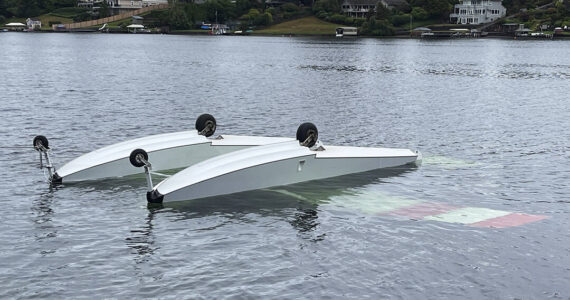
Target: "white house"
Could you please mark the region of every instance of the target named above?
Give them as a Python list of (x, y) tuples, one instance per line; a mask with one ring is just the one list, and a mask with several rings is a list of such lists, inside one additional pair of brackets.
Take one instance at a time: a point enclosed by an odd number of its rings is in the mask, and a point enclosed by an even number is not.
[(42, 29), (41, 28), (42, 24), (40, 20), (38, 19), (32, 18), (28, 18), (26, 21), (27, 28), (30, 30)]
[(168, 0), (143, 0), (142, 3), (143, 7), (145, 7), (155, 5), (164, 4), (168, 4)]
[(94, 3), (99, 3), (103, 1), (101, 0), (97, 1), (93, 0), (78, 0), (77, 3), (78, 7), (86, 7), (90, 8), (94, 6)]
[(405, 0), (344, 0), (342, 3), (342, 10), (345, 15), (355, 18), (365, 18), (369, 11), (374, 11), (377, 5), (380, 3), (389, 9), (399, 8), (408, 5)]
[(107, 2), (108, 6), (113, 8), (130, 9), (138, 9), (138, 8), (150, 6), (162, 4), (168, 4), (168, 0), (78, 0), (78, 6), (81, 7), (90, 7), (88, 8), (100, 6), (103, 1)]
[(115, 8), (128, 9), (137, 9), (142, 8), (143, 4), (143, 0), (112, 0), (108, 2), (110, 6)]
[(502, 0), (459, 0), (459, 4), (454, 5), (454, 11), (450, 15), (450, 23), (463, 24), (472, 24), (477, 25), (492, 22), (506, 15), (506, 8), (501, 4)]
[(342, 4), (342, 10), (345, 15), (355, 18), (363, 18), (367, 15), (370, 10), (374, 10), (378, 0), (344, 0)]

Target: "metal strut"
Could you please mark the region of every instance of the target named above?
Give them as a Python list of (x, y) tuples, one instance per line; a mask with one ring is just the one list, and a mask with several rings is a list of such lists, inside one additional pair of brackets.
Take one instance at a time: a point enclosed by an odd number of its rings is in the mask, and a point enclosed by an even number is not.
[(214, 122), (210, 121), (208, 121), (207, 123), (206, 121), (205, 128), (201, 131), (199, 132), (199, 136), (200, 135), (208, 136), (208, 134), (211, 130), (211, 132), (215, 131), (215, 126), (216, 126)]
[(145, 159), (142, 155), (137, 155), (137, 160), (138, 160), (144, 164), (145, 175), (146, 175), (148, 191), (153, 191), (154, 187), (153, 188), (152, 177), (152, 166), (150, 162)]
[[(37, 144), (35, 148), (39, 151), (40, 159), (40, 168), (46, 168), (48, 171), (49, 176), (49, 180), (51, 181), (54, 175), (55, 171), (55, 169), (51, 161), (48, 148), (45, 148), (43, 144), (39, 143), (40, 144)], [(44, 156), (46, 162), (44, 166), (43, 160)], [(43, 158), (42, 155), (42, 153), (43, 154)]]
[(307, 138), (301, 143), (302, 144), (300, 145), (305, 147), (311, 143), (315, 138), (315, 134), (314, 133), (310, 133), (312, 134), (309, 134)]

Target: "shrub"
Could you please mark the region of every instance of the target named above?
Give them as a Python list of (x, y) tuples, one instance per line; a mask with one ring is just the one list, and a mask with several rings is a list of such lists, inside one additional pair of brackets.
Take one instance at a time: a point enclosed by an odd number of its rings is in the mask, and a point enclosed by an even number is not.
[(362, 34), (366, 35), (385, 36), (390, 36), (395, 34), (395, 31), (392, 25), (388, 22), (384, 20), (375, 20), (374, 18), (370, 18), (369, 20), (363, 23), (361, 30)]
[(363, 24), (364, 24), (366, 20), (365, 19), (357, 18), (359, 19), (354, 19), (353, 21), (353, 25), (359, 27), (363, 26)]
[(341, 12), (341, 8), (338, 0), (317, 0), (313, 6), (313, 11), (324, 11), (330, 13), (339, 13)]
[(296, 5), (292, 3), (289, 2), (282, 5), (281, 8), (284, 12), (290, 12), (288, 13), (295, 12), (299, 11), (299, 7)]
[(392, 16), (391, 21), (391, 23), (395, 26), (401, 26), (410, 22), (410, 15), (408, 14), (404, 14), (402, 15), (398, 15)]
[(271, 14), (269, 12), (265, 12), (265, 13), (259, 15), (255, 17), (254, 22), (255, 25), (268, 26), (272, 24), (273, 23), (273, 19)]
[(427, 20), (429, 17), (429, 15), (427, 11), (420, 7), (413, 7), (412, 10), (412, 15), (414, 19), (419, 21), (423, 20)]
[(328, 18), (328, 21), (334, 23), (339, 23), (344, 24), (346, 21), (346, 17), (342, 15), (338, 14), (334, 14)]
[(329, 18), (329, 14), (326, 12), (324, 11), (320, 11), (316, 14), (317, 18), (321, 19), (325, 19)]

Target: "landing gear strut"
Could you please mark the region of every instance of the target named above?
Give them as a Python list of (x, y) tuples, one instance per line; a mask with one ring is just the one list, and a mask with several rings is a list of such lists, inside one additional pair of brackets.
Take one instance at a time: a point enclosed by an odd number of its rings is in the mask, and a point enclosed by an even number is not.
[[(55, 178), (57, 182), (57, 174), (55, 173), (55, 169), (51, 161), (49, 153), (50, 152), (49, 143), (48, 139), (45, 136), (39, 135), (33, 139), (33, 146), (35, 150), (39, 152), (40, 164), (40, 168), (47, 168), (50, 182), (53, 182)], [(44, 162), (44, 157), (45, 159), (45, 165)]]
[(136, 167), (144, 167), (147, 183), (148, 191), (152, 191), (154, 189), (151, 176), (152, 170), (152, 166), (150, 162), (148, 160), (148, 155), (146, 151), (142, 149), (136, 149), (131, 152), (129, 159), (132, 165)]

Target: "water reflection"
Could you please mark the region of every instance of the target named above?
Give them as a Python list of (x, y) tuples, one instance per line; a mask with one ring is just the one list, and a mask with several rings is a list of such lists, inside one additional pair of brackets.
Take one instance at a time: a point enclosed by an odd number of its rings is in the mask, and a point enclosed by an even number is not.
[[(53, 207), (54, 195), (53, 191), (50, 187), (50, 190), (40, 195), (39, 198), (34, 200), (32, 204), (31, 209), (34, 213), (33, 223), (35, 224), (34, 237), (37, 242), (42, 242), (58, 237), (58, 232), (55, 226), (53, 225), (52, 220), (54, 213)], [(57, 249), (49, 249), (49, 244), (42, 244), (40, 254), (43, 255), (54, 253)]]
[(147, 262), (150, 258), (158, 248), (154, 245), (153, 222), (155, 213), (155, 209), (151, 209), (148, 213), (143, 224), (139, 228), (130, 230), (131, 236), (126, 238), (126, 244), (129, 248), (133, 249), (136, 256), (135, 261), (137, 264)]
[(425, 75), (448, 76), (481, 78), (529, 79), (535, 80), (540, 79), (566, 79), (570, 78), (570, 73), (559, 70), (564, 66), (554, 66), (538, 68), (532, 67), (526, 67), (518, 65), (509, 65), (491, 64), (482, 69), (480, 65), (474, 64), (458, 63), (454, 64), (442, 63), (427, 64), (422, 67), (414, 67), (410, 70), (405, 68), (401, 65), (377, 65), (375, 64), (369, 65), (365, 68), (354, 65), (342, 65), (338, 64), (326, 65), (300, 65), (298, 68), (302, 70), (306, 70), (322, 72), (332, 72), (387, 73), (399, 73), (401, 74), (410, 72)]
[[(319, 226), (318, 217), (319, 205), (326, 203), (336, 196), (351, 194), (355, 188), (361, 188), (367, 185), (381, 182), (387, 178), (401, 176), (417, 168), (413, 166), (406, 167), (383, 169), (337, 177), (323, 180), (319, 180), (261, 190), (251, 191), (214, 197), (198, 199), (180, 202), (165, 203), (160, 207), (178, 215), (175, 220), (206, 217), (213, 215), (222, 215), (230, 221), (242, 218), (249, 214), (253, 214), (265, 217), (277, 217), (285, 220), (302, 235), (315, 230)], [(154, 207), (150, 211), (161, 211)]]

